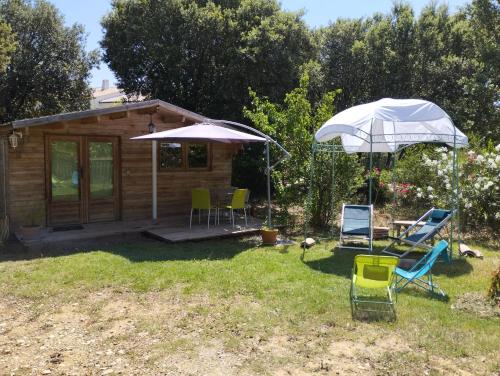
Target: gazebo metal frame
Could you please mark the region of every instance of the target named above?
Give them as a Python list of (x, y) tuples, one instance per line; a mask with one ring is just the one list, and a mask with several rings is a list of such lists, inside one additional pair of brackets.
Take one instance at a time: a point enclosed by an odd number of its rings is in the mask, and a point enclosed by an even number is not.
[[(456, 128), (450, 118), (454, 131), (453, 135), (449, 134), (433, 134), (431, 135), (439, 140), (430, 139), (421, 141), (418, 140), (418, 136), (425, 136), (429, 137), (429, 134), (412, 133), (406, 134), (394, 134), (374, 135), (363, 130), (359, 129), (369, 140), (370, 147), (369, 156), (369, 175), (368, 204), (372, 205), (373, 175), (373, 146), (377, 144), (387, 143), (387, 136), (394, 138), (389, 141), (400, 145), (397, 149), (392, 152), (393, 156), (392, 176), (393, 192), (393, 201), (395, 204), (396, 199), (395, 178), (395, 172), (398, 153), (410, 146), (418, 144), (445, 144), (452, 147), (453, 152), (452, 161), (452, 199), (450, 203), (452, 210), (456, 210), (456, 214), (457, 220), (451, 219), (450, 224), (450, 240), (449, 255), (451, 260), (453, 252), (453, 235), (455, 228), (455, 221), (457, 225), (457, 239), (460, 243), (460, 227), (459, 196), (460, 195), (457, 148), (459, 146), (468, 146), (465, 144), (459, 143), (457, 139)], [(332, 196), (330, 200), (332, 213), (334, 212), (335, 198), (334, 194), (335, 176), (335, 156), (340, 153), (347, 153), (342, 145), (333, 143), (336, 137), (330, 142), (319, 142), (314, 139), (311, 152), (309, 192), (307, 196), (305, 226), (305, 238), (307, 238), (309, 231), (310, 211), (312, 204), (313, 191), (315, 178), (315, 170), (316, 154), (321, 153), (328, 153), (332, 155), (332, 164), (331, 169), (332, 179), (331, 188)], [(333, 235), (334, 219), (332, 214), (330, 229), (330, 239)], [(352, 135), (365, 141), (366, 139), (356, 135)], [(376, 141), (378, 137), (382, 137), (380, 141)], [(371, 222), (369, 226), (374, 226)]]

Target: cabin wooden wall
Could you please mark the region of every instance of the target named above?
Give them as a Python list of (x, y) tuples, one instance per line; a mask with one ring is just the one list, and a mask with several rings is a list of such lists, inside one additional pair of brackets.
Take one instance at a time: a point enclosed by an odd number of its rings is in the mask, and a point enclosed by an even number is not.
[(7, 178), (6, 174), (7, 168), (7, 157), (6, 153), (8, 146), (8, 141), (4, 138), (0, 138), (0, 222), (7, 213), (6, 201), (6, 193), (7, 195), (6, 188)]
[[(34, 208), (42, 208), (46, 213), (45, 158), (45, 135), (50, 134), (69, 135), (114, 136), (119, 137), (121, 184), (121, 219), (126, 220), (146, 219), (151, 218), (152, 173), (151, 158), (151, 141), (131, 141), (131, 137), (148, 133), (149, 114), (136, 112), (138, 111), (81, 120), (40, 126), (22, 129), (24, 135), (21, 145), (16, 149), (9, 148), (8, 157), (8, 209), (13, 229), (26, 222)], [(229, 187), (231, 180), (231, 161), (234, 150), (234, 145), (216, 143), (212, 145), (212, 167), (210, 171), (192, 171), (158, 172), (158, 215), (160, 219), (169, 215), (189, 212), (190, 204), (190, 189), (197, 187)], [(158, 131), (167, 130), (194, 123), (176, 114), (156, 113), (152, 117)]]

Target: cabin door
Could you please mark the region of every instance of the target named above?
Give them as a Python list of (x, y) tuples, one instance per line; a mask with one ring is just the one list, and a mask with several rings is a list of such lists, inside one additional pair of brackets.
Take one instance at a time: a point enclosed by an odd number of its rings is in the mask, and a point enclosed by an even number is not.
[(119, 208), (118, 143), (115, 137), (63, 136), (51, 135), (46, 138), (47, 159), (46, 168), (48, 200), (48, 221), (50, 225), (76, 224), (115, 220), (119, 218)]

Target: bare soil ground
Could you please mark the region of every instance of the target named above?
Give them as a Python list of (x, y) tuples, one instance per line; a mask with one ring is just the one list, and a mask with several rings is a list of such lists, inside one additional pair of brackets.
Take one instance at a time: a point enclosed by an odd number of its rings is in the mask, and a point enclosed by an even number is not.
[(246, 310), (259, 310), (258, 304), (240, 296), (215, 301), (208, 296), (191, 295), (187, 296), (174, 289), (160, 292), (139, 293), (108, 289), (72, 299), (54, 301), (47, 299), (35, 301), (9, 297), (0, 297), (0, 375), (253, 375), (258, 374), (281, 375), (383, 375), (387, 374), (414, 375), (444, 374), (457, 375), (487, 374), (486, 359), (467, 358), (459, 359), (446, 359), (426, 354), (422, 349), (413, 348), (400, 336), (375, 331), (371, 325), (324, 325), (305, 332), (294, 332), (279, 328), (269, 328), (268, 334), (247, 330), (244, 322), (226, 322), (226, 312), (243, 305)]

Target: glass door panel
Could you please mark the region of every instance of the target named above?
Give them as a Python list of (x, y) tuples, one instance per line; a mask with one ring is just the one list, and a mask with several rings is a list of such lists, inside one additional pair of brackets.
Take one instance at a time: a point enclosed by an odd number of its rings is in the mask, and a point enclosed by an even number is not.
[(52, 135), (47, 137), (47, 152), (46, 171), (48, 196), (48, 224), (53, 225), (78, 224), (82, 221), (83, 202), (82, 197), (84, 192), (82, 175), (83, 171), (81, 161), (81, 137), (77, 136), (60, 136)]
[(89, 144), (89, 157), (90, 179), (90, 199), (93, 200), (112, 198), (114, 193), (114, 174), (113, 151), (113, 142), (101, 142), (91, 141)]
[(52, 140), (50, 145), (51, 155), (51, 189), (53, 202), (62, 201), (79, 201), (80, 197), (79, 149), (79, 144), (77, 141), (57, 140)]
[(88, 173), (86, 177), (87, 194), (86, 199), (86, 218), (88, 222), (93, 222), (110, 221), (118, 219), (120, 210), (119, 205), (119, 201), (118, 156), (118, 139), (114, 137), (86, 137), (86, 160)]

